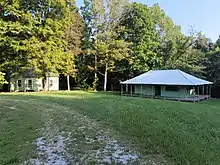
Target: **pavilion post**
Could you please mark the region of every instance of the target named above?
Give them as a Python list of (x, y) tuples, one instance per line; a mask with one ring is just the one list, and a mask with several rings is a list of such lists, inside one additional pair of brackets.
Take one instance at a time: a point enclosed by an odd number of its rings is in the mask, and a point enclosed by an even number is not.
[(195, 94), (196, 96), (195, 86), (193, 86), (193, 101), (195, 104)]
[(153, 90), (153, 84), (152, 86), (151, 97), (153, 98), (154, 97), (153, 94), (154, 93)]
[(178, 93), (178, 101), (180, 101), (180, 89), (178, 85), (178, 90), (179, 88)]
[(123, 95), (123, 84), (121, 84), (121, 95)]
[[(163, 86), (163, 90), (164, 92), (166, 87), (164, 86)], [(166, 100), (166, 96), (164, 94), (164, 100)]]
[(212, 90), (211, 89), (211, 85), (209, 85), (209, 94), (211, 99), (211, 94)]
[(126, 84), (126, 94), (128, 94), (128, 84)]
[(204, 84), (202, 87), (202, 94), (204, 98)]
[(141, 88), (140, 97), (142, 97), (143, 93), (143, 88), (141, 84)]
[(132, 97), (132, 83), (130, 86), (130, 94)]
[(205, 91), (205, 95), (208, 95), (208, 86), (206, 85)]

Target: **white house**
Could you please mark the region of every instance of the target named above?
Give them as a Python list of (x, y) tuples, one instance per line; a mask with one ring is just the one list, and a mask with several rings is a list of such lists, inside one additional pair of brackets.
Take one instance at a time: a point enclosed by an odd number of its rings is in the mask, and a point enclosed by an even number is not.
[[(10, 91), (13, 92), (19, 92), (33, 91), (37, 92), (38, 91), (42, 91), (44, 88), (44, 83), (43, 78), (37, 78), (32, 75), (25, 75), (22, 77), (23, 76), (18, 77), (14, 78), (16, 77), (10, 79)], [(49, 76), (46, 78), (45, 89), (48, 91), (52, 91), (59, 90), (59, 76)]]

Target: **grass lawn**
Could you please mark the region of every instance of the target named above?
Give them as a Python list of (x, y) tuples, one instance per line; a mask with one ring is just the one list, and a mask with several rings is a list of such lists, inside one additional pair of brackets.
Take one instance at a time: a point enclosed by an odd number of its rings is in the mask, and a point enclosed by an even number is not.
[(219, 164), (220, 160), (220, 100), (212, 100), (199, 103), (187, 103), (126, 97), (101, 93), (94, 93), (78, 91), (72, 92), (30, 93), (4, 93), (0, 94), (0, 165), (13, 164), (37, 164), (37, 162), (49, 163), (53, 164), (54, 154), (56, 157), (56, 161), (65, 162), (72, 164), (171, 164), (208, 164)]

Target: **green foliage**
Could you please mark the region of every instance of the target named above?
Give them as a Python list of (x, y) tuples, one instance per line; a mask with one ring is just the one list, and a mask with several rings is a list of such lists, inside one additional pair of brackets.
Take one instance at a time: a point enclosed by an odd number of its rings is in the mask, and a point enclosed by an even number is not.
[[(202, 65), (202, 60), (204, 56), (203, 52), (201, 52), (203, 48), (198, 45), (202, 46), (201, 35), (197, 38), (192, 35), (186, 37), (181, 31), (181, 27), (174, 24), (170, 17), (168, 17), (164, 11), (157, 5), (150, 7), (143, 4), (137, 3), (132, 3), (125, 11), (121, 20), (120, 23), (125, 29), (120, 35), (120, 37), (132, 43), (132, 57), (126, 62), (127, 68), (131, 68), (130, 71), (134, 73), (130, 75), (134, 75), (153, 69), (181, 69), (190, 73), (197, 74), (197, 75), (201, 73), (204, 67)], [(197, 48), (196, 46), (196, 41), (199, 41), (199, 38), (201, 43), (197, 42)]]
[(110, 39), (102, 41), (103, 40), (96, 40), (95, 44), (94, 45), (95, 49), (98, 54), (99, 62), (99, 67), (106, 67), (107, 70), (112, 71), (116, 68), (115, 62), (116, 64), (116, 62), (129, 57), (129, 51), (130, 51), (129, 47), (129, 43), (128, 43), (123, 40), (117, 40), (110, 38)]
[(1, 88), (3, 84), (7, 84), (7, 81), (5, 79), (5, 73), (0, 72), (0, 88)]
[[(84, 37), (83, 36), (84, 53), (86, 57), (92, 60), (92, 63), (86, 63), (94, 72), (93, 88), (96, 89), (97, 83), (98, 81), (97, 72), (102, 74), (100, 75), (104, 75), (102, 72), (104, 67), (105, 74), (107, 77), (107, 72), (112, 70), (117, 67), (115, 67), (115, 61), (120, 60), (126, 57), (129, 51), (128, 44), (122, 39), (118, 39), (117, 30), (120, 29), (119, 24), (119, 20), (121, 19), (121, 15), (128, 1), (124, 0), (119, 2), (115, 0), (106, 2), (102, 0), (98, 1), (84, 1), (85, 6), (82, 8), (82, 12), (85, 24)], [(107, 78), (106, 76), (104, 84), (108, 83), (107, 82)]]
[(119, 39), (118, 34), (121, 29), (120, 23), (121, 17), (122, 19), (122, 14), (127, 4), (127, 0), (121, 0), (120, 2), (116, 0), (111, 0), (113, 1), (107, 1), (105, 5), (105, 1), (101, 1), (100, 3), (96, 2), (93, 5), (93, 10), (95, 14), (95, 19), (94, 17), (95, 23), (95, 29), (96, 33), (95, 36), (96, 40), (94, 44), (95, 52), (98, 57), (97, 56), (97, 61), (98, 65), (100, 68), (104, 68), (104, 74), (101, 74), (105, 76), (104, 81), (104, 89), (106, 92), (107, 85), (108, 75), (107, 77), (108, 71), (111, 71), (116, 68), (116, 62), (128, 57), (130, 49), (129, 48), (129, 43), (128, 43), (123, 39)]
[(194, 37), (192, 32), (189, 36), (185, 36), (181, 31), (181, 27), (174, 24), (170, 17), (166, 15), (166, 14), (158, 5), (154, 5), (154, 6), (150, 8), (151, 12), (156, 24), (156, 28), (159, 36), (160, 38), (160, 46), (157, 53), (161, 60), (160, 61), (159, 65), (157, 66), (158, 68), (171, 69), (181, 69), (185, 71), (193, 74), (197, 74), (201, 73), (203, 69), (202, 62), (203, 54), (199, 48), (195, 49), (195, 43), (199, 40), (195, 37)]
[(217, 46), (216, 50), (211, 52), (207, 54), (207, 59), (205, 63), (206, 67), (206, 76), (209, 80), (213, 81), (215, 85), (219, 86), (220, 84), (220, 50)]
[[(92, 40), (94, 33), (92, 29), (93, 29), (93, 22), (94, 14), (92, 10), (92, 1), (88, 0), (84, 0), (84, 6), (81, 7), (81, 11), (83, 22), (83, 26), (82, 43), (81, 47), (82, 51), (81, 54), (78, 55), (76, 59), (77, 75), (76, 79), (79, 87), (84, 88), (88, 88), (92, 86), (92, 82), (91, 84), (92, 81), (94, 84), (93, 86), (96, 86), (98, 80), (93, 80), (94, 75), (94, 54), (92, 53), (93, 47), (93, 40)], [(93, 69), (89, 69), (89, 68), (93, 68)], [(96, 89), (96, 87), (93, 88)]]
[(129, 62), (133, 70), (135, 70), (140, 73), (141, 72), (147, 71), (154, 68), (157, 63), (158, 63), (157, 50), (159, 47), (160, 43), (159, 41), (159, 37), (155, 28), (154, 18), (152, 16), (149, 7), (143, 4), (138, 3), (134, 3), (127, 7), (123, 14), (123, 17), (122, 17), (119, 25), (124, 26), (124, 30), (121, 32), (120, 37), (124, 39), (128, 42), (132, 43), (132, 56), (133, 57), (129, 58)]
[(69, 16), (70, 16), (69, 18), (67, 30), (65, 32), (64, 36), (66, 44), (65, 47), (65, 52), (60, 62), (61, 62), (60, 67), (61, 65), (61, 73), (75, 77), (76, 73), (75, 58), (80, 54), (81, 50), (81, 42), (83, 26), (82, 24), (82, 20), (78, 12), (71, 12)]
[(29, 12), (24, 4), (22, 4), (20, 0), (16, 0), (8, 1), (10, 2), (4, 0), (0, 2), (1, 9), (0, 20), (0, 32), (1, 30), (0, 37), (0, 60), (1, 68), (4, 69), (12, 71), (10, 72), (19, 71), (20, 67), (24, 66), (26, 62), (26, 47), (25, 42), (31, 37), (33, 30), (33, 18), (30, 12)]
[(3, 13), (0, 17), (0, 31), (1, 29), (0, 38), (0, 46), (1, 54), (0, 58), (1, 64), (1, 68), (5, 70), (11, 71), (11, 76), (14, 73), (33, 72), (40, 77), (44, 77), (48, 74), (53, 73), (60, 73), (74, 76), (76, 71), (75, 68), (75, 56), (80, 53), (82, 24), (81, 19), (74, 2), (70, 0), (46, 0), (36, 1), (14, 0), (8, 2), (3, 0), (0, 5)]
[[(28, 65), (29, 69), (33, 68), (35, 72), (39, 75), (45, 76), (45, 73), (57, 73), (60, 69), (61, 73), (70, 74), (74, 74), (74, 54), (77, 50), (78, 43), (76, 41), (76, 46), (71, 43), (75, 41), (75, 36), (71, 32), (76, 29), (76, 25), (73, 25), (76, 21), (74, 16), (76, 16), (74, 9), (75, 5), (71, 3), (64, 1), (52, 1), (46, 3), (44, 7), (46, 11), (50, 8), (54, 9), (46, 14), (43, 19), (41, 17), (45, 11), (43, 10), (40, 11), (39, 18), (36, 17), (35, 20), (42, 20), (38, 23), (41, 24), (35, 28), (35, 35), (27, 42), (28, 54)], [(71, 38), (73, 40), (70, 42)]]
[[(161, 9), (159, 5), (155, 5), (150, 7), (140, 3), (130, 3), (126, 0), (113, 0), (109, 1), (101, 0), (84, 0), (84, 5), (81, 9), (81, 16), (73, 0), (35, 0), (31, 1), (19, 0), (1, 0), (0, 5), (1, 10), (0, 17), (0, 67), (1, 71), (10, 73), (10, 76), (31, 72), (40, 77), (53, 73), (58, 74), (63, 74), (67, 76), (72, 76), (76, 78), (77, 86), (96, 89), (103, 83), (106, 89), (107, 80), (112, 80), (117, 85), (119, 81), (127, 79), (152, 69), (180, 69), (192, 74), (212, 80), (218, 79), (215, 73), (218, 72), (217, 56), (220, 43), (220, 38), (214, 44), (201, 33), (192, 33), (186, 35), (181, 32), (181, 27), (175, 24), (169, 16)], [(102, 76), (105, 76), (104, 82)]]

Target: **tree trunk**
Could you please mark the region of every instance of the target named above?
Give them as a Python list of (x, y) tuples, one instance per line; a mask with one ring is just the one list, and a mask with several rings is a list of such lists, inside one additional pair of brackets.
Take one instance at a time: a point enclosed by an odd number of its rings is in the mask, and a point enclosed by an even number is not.
[(50, 84), (49, 77), (50, 79), (49, 75), (47, 78), (48, 90), (49, 92), (50, 90)]
[(46, 80), (47, 78), (45, 73), (43, 76), (42, 85), (43, 83), (43, 91), (46, 91), (46, 85), (47, 81)]
[(71, 76), (67, 75), (67, 86), (69, 92), (70, 90), (70, 77)]
[(97, 89), (97, 83), (98, 79), (97, 72), (97, 55), (95, 55), (94, 68), (95, 71), (93, 85), (93, 90), (96, 91)]
[(106, 91), (107, 87), (107, 80), (108, 68), (108, 64), (106, 64), (105, 72), (104, 77), (104, 91)]

